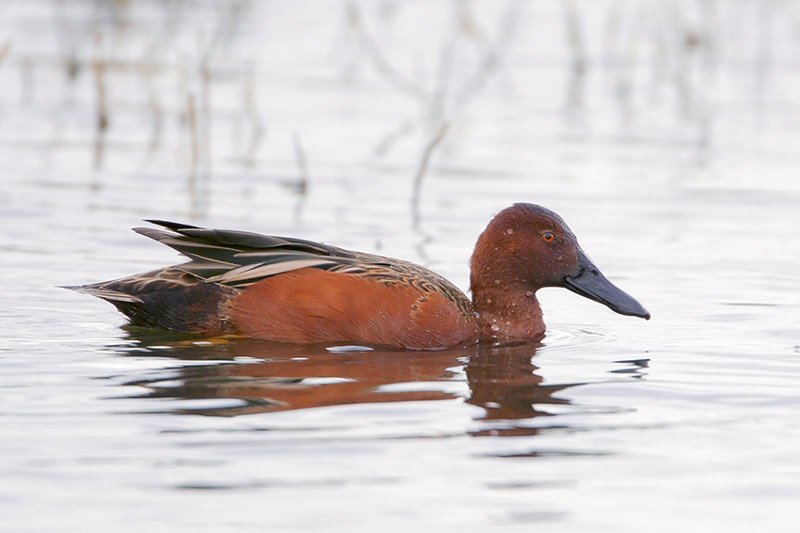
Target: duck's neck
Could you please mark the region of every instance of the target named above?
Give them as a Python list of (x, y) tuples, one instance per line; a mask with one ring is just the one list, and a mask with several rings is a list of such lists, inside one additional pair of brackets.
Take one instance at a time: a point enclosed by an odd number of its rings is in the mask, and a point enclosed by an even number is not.
[(545, 331), (541, 308), (533, 290), (514, 290), (498, 287), (488, 287), (473, 291), (473, 305), (483, 324), (483, 337), (494, 339), (502, 342), (513, 341), (532, 341), (541, 339)]

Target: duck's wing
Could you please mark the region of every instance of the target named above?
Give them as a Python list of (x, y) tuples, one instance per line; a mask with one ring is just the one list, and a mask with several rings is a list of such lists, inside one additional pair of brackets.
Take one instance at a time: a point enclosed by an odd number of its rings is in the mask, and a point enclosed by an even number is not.
[(293, 238), (264, 235), (241, 231), (211, 229), (161, 220), (147, 220), (151, 223), (167, 229), (145, 228), (133, 228), (136, 232), (168, 246), (189, 258), (189, 262), (173, 267), (206, 281), (241, 289), (266, 278), (282, 273), (305, 268), (314, 268), (353, 273), (362, 273), (368, 270), (391, 270), (404, 267), (405, 262), (369, 254), (355, 252), (315, 242)]
[(169, 246), (189, 258), (188, 262), (152, 271), (103, 282), (67, 288), (95, 296), (110, 302), (129, 318), (134, 326), (153, 327), (177, 331), (200, 332), (214, 334), (230, 332), (234, 328), (220, 311), (222, 304), (256, 282), (283, 273), (310, 267), (326, 270), (356, 271), (368, 268), (384, 269), (391, 273), (390, 259), (358, 253), (305, 240), (270, 236), (238, 231), (209, 229), (167, 221), (153, 220), (147, 221), (167, 229), (147, 228), (133, 228), (136, 232)]
[[(240, 231), (208, 229), (190, 225), (151, 219), (159, 228), (133, 228), (136, 232), (169, 246), (189, 258), (188, 262), (153, 271), (104, 282), (70, 288), (105, 299), (130, 318), (132, 325), (182, 331), (216, 334), (237, 331), (242, 324), (231, 323), (229, 303), (235, 300), (241, 308), (250, 299), (258, 303), (253, 321), (262, 320), (269, 309), (282, 314), (288, 309), (300, 309), (298, 293), (311, 290), (314, 296), (304, 300), (312, 303), (313, 311), (296, 322), (303, 326), (303, 318), (316, 317), (340, 308), (343, 302), (319, 297), (326, 287), (334, 287), (340, 293), (342, 288), (352, 288), (373, 313), (380, 305), (392, 310), (383, 300), (402, 301), (404, 316), (430, 301), (436, 303), (433, 313), (439, 325), (446, 315), (453, 318), (453, 305), (461, 316), (455, 319), (460, 327), (473, 321), (473, 310), (467, 297), (447, 280), (425, 268), (408, 262), (370, 254), (355, 252), (306, 240), (264, 235)], [(318, 285), (297, 284), (298, 275), (280, 275), (296, 271), (304, 280), (315, 279)], [(288, 306), (283, 307), (272, 298), (264, 298), (265, 293), (282, 295)], [(282, 337), (288, 339), (306, 338), (302, 335)]]

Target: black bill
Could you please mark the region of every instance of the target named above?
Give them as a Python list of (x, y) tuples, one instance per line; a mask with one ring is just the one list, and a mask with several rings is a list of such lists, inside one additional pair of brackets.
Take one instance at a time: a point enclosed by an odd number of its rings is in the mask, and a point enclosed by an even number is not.
[(570, 290), (585, 297), (603, 304), (619, 314), (639, 317), (646, 319), (650, 319), (650, 314), (639, 302), (607, 280), (604, 276), (582, 251), (578, 249), (579, 269), (577, 276), (565, 276), (563, 285)]

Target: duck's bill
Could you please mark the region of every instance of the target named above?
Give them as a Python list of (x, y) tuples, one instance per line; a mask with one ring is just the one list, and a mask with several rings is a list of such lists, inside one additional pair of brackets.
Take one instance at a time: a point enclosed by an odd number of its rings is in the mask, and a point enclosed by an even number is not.
[(579, 250), (578, 253), (580, 269), (576, 276), (565, 276), (563, 285), (570, 290), (585, 297), (605, 305), (612, 310), (623, 315), (634, 316), (646, 319), (650, 319), (650, 313), (636, 300), (613, 284), (597, 269), (583, 252)]

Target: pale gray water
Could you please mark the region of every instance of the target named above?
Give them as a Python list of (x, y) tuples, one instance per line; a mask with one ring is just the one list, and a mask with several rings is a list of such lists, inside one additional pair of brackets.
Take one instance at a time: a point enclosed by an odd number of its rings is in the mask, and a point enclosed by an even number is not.
[[(800, 77), (799, 2), (449, 2), (314, 3), (301, 8), (292, 2), (55, 2), (43, 0), (0, 4), (0, 510), (4, 531), (399, 531), (403, 530), (694, 531), (788, 531), (800, 526), (800, 236)], [(564, 290), (542, 291), (548, 334), (542, 345), (426, 354), (276, 346), (244, 340), (219, 346), (161, 333), (130, 333), (111, 305), (55, 287), (108, 279), (175, 262), (174, 252), (127, 230), (149, 217), (294, 236), (413, 260), (437, 270), (466, 290), (471, 246), (491, 215), (516, 200), (540, 203), (560, 212), (606, 275), (640, 300), (654, 314), (650, 323), (616, 314)], [(412, 186), (423, 152), (445, 121), (450, 124), (430, 160), (414, 215)], [(104, 108), (109, 128), (98, 136), (97, 113)]]

